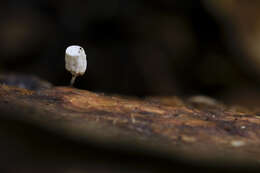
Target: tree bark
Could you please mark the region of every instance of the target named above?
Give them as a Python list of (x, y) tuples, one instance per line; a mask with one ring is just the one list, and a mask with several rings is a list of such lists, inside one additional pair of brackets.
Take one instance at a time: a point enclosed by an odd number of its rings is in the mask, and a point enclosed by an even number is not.
[[(107, 95), (69, 87), (52, 87), (48, 89), (36, 90), (23, 89), (11, 86), (4, 85), (0, 85), (0, 107), (2, 123), (3, 124), (0, 128), (10, 132), (13, 122), (23, 122), (45, 130), (51, 134), (56, 134), (72, 141), (80, 141), (80, 146), (89, 143), (106, 148), (105, 150), (114, 151), (146, 153), (155, 157), (166, 159), (170, 163), (177, 160), (181, 160), (188, 165), (194, 165), (213, 166), (211, 171), (214, 171), (213, 167), (225, 170), (230, 167), (235, 170), (252, 168), (254, 171), (258, 169), (260, 158), (260, 115), (255, 111), (250, 111), (244, 108), (238, 107), (229, 107), (219, 103), (213, 99), (201, 96), (188, 99), (181, 99), (177, 97), (157, 97), (142, 99)], [(22, 132), (18, 131), (13, 131), (18, 135)], [(7, 126), (4, 120), (8, 120)], [(48, 137), (43, 138), (48, 140)]]

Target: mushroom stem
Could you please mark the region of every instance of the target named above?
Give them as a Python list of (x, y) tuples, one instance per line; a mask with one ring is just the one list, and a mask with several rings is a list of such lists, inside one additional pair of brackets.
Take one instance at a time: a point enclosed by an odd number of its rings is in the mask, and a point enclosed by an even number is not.
[(73, 85), (77, 76), (76, 75), (72, 75), (71, 81), (70, 82), (70, 86), (74, 86)]

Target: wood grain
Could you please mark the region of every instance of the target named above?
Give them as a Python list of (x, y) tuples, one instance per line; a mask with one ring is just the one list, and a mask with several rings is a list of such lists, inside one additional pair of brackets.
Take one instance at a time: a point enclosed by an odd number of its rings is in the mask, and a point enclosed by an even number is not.
[(38, 125), (44, 128), (49, 129), (69, 137), (79, 139), (96, 142), (102, 145), (117, 148), (137, 148), (156, 153), (172, 158), (178, 157), (184, 159), (194, 162), (200, 162), (210, 164), (220, 164), (245, 165), (258, 166), (260, 159), (260, 115), (255, 111), (250, 111), (244, 108), (238, 107), (229, 107), (221, 104), (213, 99), (202, 97), (192, 98), (185, 100), (175, 97), (156, 97), (144, 99), (130, 98), (115, 96), (109, 96), (99, 93), (67, 87), (55, 87), (48, 89), (36, 91), (1, 85), (0, 88), (0, 110), (13, 113), (15, 119), (21, 119)]

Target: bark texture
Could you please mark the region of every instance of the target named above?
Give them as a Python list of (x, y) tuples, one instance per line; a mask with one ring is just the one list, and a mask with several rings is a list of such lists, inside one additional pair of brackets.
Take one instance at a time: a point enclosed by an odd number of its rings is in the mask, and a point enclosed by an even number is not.
[[(260, 158), (260, 117), (256, 109), (251, 111), (241, 107), (226, 106), (211, 98), (199, 96), (186, 99), (181, 99), (177, 97), (156, 97), (143, 99), (115, 96), (111, 96), (79, 89), (67, 87), (53, 87), (48, 89), (34, 90), (23, 89), (11, 86), (4, 85), (0, 85), (0, 105), (2, 124), (0, 128), (4, 131), (8, 132), (7, 141), (11, 130), (13, 136), (18, 136), (23, 139), (27, 134), (31, 134), (30, 139), (35, 142), (35, 136), (39, 142), (43, 139), (46, 142), (33, 144), (29, 151), (34, 149), (37, 154), (37, 159), (42, 153), (46, 158), (51, 157), (45, 153), (48, 148), (52, 148), (50, 153), (59, 152), (54, 158), (61, 153), (68, 153), (66, 146), (71, 150), (72, 158), (79, 156), (84, 158), (86, 150), (91, 150), (89, 146), (100, 146), (105, 151), (114, 151), (116, 156), (120, 150), (120, 159), (123, 153), (134, 153), (140, 154), (129, 160), (131, 160), (138, 163), (139, 155), (142, 158), (157, 158), (156, 162), (159, 166), (161, 165), (158, 160), (163, 159), (163, 163), (167, 163), (164, 168), (174, 168), (175, 164), (181, 162), (182, 169), (177, 166), (176, 170), (186, 170), (187, 166), (196, 165), (203, 166), (203, 170), (211, 168), (211, 172), (230, 169), (234, 171), (245, 168), (248, 171), (254, 171), (258, 169)], [(55, 141), (60, 138), (49, 134), (54, 134), (66, 140), (50, 147), (49, 145), (45, 146), (43, 150), (38, 145), (42, 145), (50, 140)], [(34, 134), (29, 133), (18, 125), (20, 122), (28, 124), (36, 129)], [(151, 167), (155, 166), (155, 163), (145, 160), (143, 164), (147, 164)], [(43, 134), (37, 131), (38, 128), (45, 131)], [(103, 152), (100, 157), (106, 157)], [(81, 149), (74, 149), (75, 146)], [(77, 146), (74, 142), (80, 145)], [(82, 163), (84, 159), (79, 162)]]

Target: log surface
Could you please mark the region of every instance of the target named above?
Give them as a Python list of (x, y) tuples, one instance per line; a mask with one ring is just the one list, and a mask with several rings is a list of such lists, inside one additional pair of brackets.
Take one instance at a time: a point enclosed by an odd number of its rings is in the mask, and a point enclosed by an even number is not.
[(71, 138), (89, 141), (115, 149), (122, 148), (143, 150), (156, 153), (167, 158), (180, 158), (197, 163), (202, 163), (224, 165), (229, 164), (239, 166), (243, 165), (252, 166), (258, 166), (260, 159), (260, 116), (257, 112), (237, 107), (231, 107), (225, 106), (212, 99), (203, 97), (195, 97), (190, 99), (184, 100), (174, 97), (138, 99), (134, 98), (125, 98), (117, 96), (109, 96), (99, 93), (94, 93), (89, 91), (66, 87), (57, 87), (36, 91), (18, 88), (4, 85), (0, 85), (0, 110), (4, 112), (8, 112), (12, 113), (13, 118), (29, 122)]

